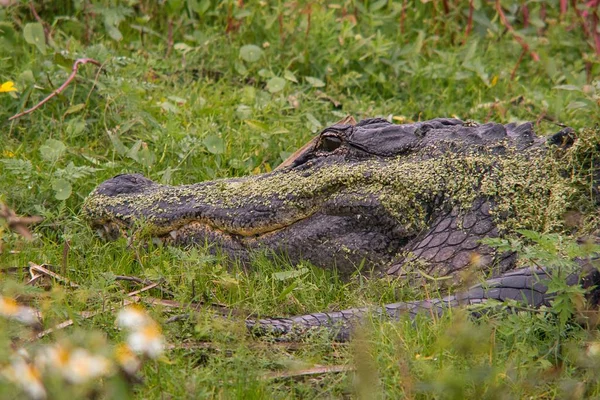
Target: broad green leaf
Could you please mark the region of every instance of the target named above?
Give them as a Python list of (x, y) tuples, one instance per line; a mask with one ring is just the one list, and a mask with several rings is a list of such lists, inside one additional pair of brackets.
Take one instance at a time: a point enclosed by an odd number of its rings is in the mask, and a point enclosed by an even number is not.
[(170, 102), (166, 101), (164, 101), (159, 104), (162, 109), (168, 112), (174, 113), (178, 113), (179, 112), (179, 108), (174, 104)]
[(264, 78), (271, 78), (275, 76), (273, 72), (270, 70), (265, 68), (258, 70), (258, 75)]
[(225, 150), (225, 144), (222, 138), (216, 135), (208, 135), (203, 141), (203, 143), (206, 147), (209, 152), (213, 154), (223, 154)]
[(414, 43), (413, 49), (413, 53), (415, 54), (419, 54), (420, 53), (424, 43), (425, 39), (425, 31), (419, 29), (418, 34), (418, 35)]
[(71, 114), (76, 113), (80, 111), (85, 108), (85, 104), (83, 103), (78, 103), (80, 104), (76, 104), (69, 107), (64, 114), (65, 116)]
[(141, 148), (143, 143), (142, 140), (137, 140), (127, 152), (127, 156), (137, 162), (139, 161), (139, 159), (138, 154)]
[(580, 101), (573, 101), (569, 103), (566, 108), (570, 110), (575, 110), (589, 107), (589, 106), (586, 102)]
[(52, 188), (55, 192), (55, 198), (59, 200), (66, 200), (71, 196), (72, 192), (72, 186), (67, 180), (58, 178), (60, 179), (55, 179), (52, 183)]
[(123, 38), (123, 36), (119, 29), (115, 26), (111, 24), (107, 23), (105, 23), (105, 28), (108, 34), (113, 40), (117, 41), (121, 41)]
[(282, 78), (278, 77), (273, 77), (268, 81), (266, 86), (267, 90), (271, 93), (277, 93), (283, 90), (284, 89), (286, 84), (286, 80)]
[(41, 23), (30, 23), (26, 24), (23, 30), (23, 33), (25, 41), (30, 44), (35, 45), (40, 52), (45, 55), (46, 53), (46, 46), (44, 30)]
[(138, 152), (137, 157), (137, 161), (141, 164), (146, 167), (150, 167), (154, 164), (156, 160), (156, 156), (153, 151), (150, 150), (147, 145), (143, 144), (142, 143), (142, 147), (140, 151)]
[(259, 47), (255, 45), (245, 45), (240, 48), (239, 56), (244, 60), (251, 63), (259, 61), (263, 54), (263, 50)]
[(571, 91), (577, 91), (581, 92), (582, 91), (581, 87), (579, 87), (574, 85), (564, 84), (566, 85), (562, 85), (554, 86), (553, 89)]
[(308, 76), (304, 79), (313, 87), (317, 87), (315, 88), (324, 87), (325, 85), (325, 83), (321, 80), (317, 78)]
[(62, 156), (66, 150), (66, 147), (63, 142), (53, 139), (47, 139), (43, 145), (39, 149), (42, 158), (46, 161), (53, 163), (59, 160)]
[(383, 8), (388, 4), (388, 0), (378, 0), (371, 3), (371, 5), (369, 7), (369, 11), (372, 12), (377, 11)]
[(322, 128), (323, 124), (310, 113), (306, 113), (306, 117), (308, 121), (308, 125), (307, 127), (313, 132), (315, 132)]
[(107, 133), (111, 142), (112, 143), (115, 150), (119, 155), (124, 156), (127, 152), (128, 151), (126, 147), (122, 142), (119, 137), (117, 133), (114, 133), (109, 131)]
[(268, 131), (269, 129), (268, 125), (262, 122), (255, 120), (249, 119), (244, 120), (244, 122), (249, 126), (254, 129), (261, 131)]
[(298, 83), (298, 81), (296, 77), (291, 71), (287, 70), (285, 70), (284, 73), (284, 78), (289, 81), (296, 83)]
[(101, 169), (87, 166), (75, 166), (73, 162), (69, 162), (69, 164), (63, 169), (59, 169), (55, 171), (54, 175), (59, 178), (72, 182), (78, 179), (86, 177)]
[(252, 114), (252, 108), (244, 104), (241, 104), (237, 107), (236, 112), (236, 116), (240, 119), (244, 120), (250, 118)]
[(278, 281), (284, 281), (292, 279), (298, 277), (302, 276), (309, 272), (309, 268), (304, 267), (297, 270), (284, 271), (273, 273), (273, 278)]
[(54, 63), (71, 70), (74, 60), (71, 58), (66, 57), (63, 53), (57, 51), (54, 55)]

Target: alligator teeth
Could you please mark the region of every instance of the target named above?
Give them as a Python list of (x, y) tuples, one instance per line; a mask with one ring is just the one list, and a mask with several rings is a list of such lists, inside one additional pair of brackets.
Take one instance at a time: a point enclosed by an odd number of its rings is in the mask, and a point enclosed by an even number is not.
[(177, 231), (175, 230), (173, 230), (169, 232), (169, 234), (173, 240), (176, 240), (177, 236)]

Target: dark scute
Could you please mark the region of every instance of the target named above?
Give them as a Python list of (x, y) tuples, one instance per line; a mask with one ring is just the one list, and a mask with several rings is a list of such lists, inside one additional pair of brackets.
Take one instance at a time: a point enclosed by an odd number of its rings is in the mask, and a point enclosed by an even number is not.
[(462, 126), (463, 122), (461, 120), (449, 118), (440, 118), (411, 124), (395, 125), (382, 118), (375, 118), (360, 121), (348, 136), (349, 144), (361, 149), (371, 154), (382, 156), (391, 156), (404, 154), (418, 147), (424, 138), (427, 138), (430, 133), (436, 136), (437, 132), (453, 133), (457, 126)]
[(156, 183), (140, 174), (120, 174), (104, 182), (96, 189), (96, 193), (102, 195), (113, 196), (121, 194), (129, 194), (140, 193), (146, 190), (150, 186), (156, 185)]

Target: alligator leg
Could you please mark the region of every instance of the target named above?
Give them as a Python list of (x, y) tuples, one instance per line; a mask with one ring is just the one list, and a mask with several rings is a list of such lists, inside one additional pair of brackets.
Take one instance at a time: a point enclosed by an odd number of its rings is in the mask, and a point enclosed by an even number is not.
[[(419, 314), (432, 315), (441, 315), (445, 310), (461, 306), (469, 306), (491, 301), (503, 302), (509, 300), (514, 300), (526, 306), (535, 308), (545, 305), (549, 305), (555, 293), (547, 293), (547, 288), (544, 283), (548, 278), (548, 272), (544, 269), (523, 268), (505, 273), (499, 276), (472, 287), (466, 291), (441, 298), (395, 303), (376, 308), (358, 308), (326, 313), (317, 313), (287, 318), (275, 318), (256, 320), (247, 320), (246, 325), (253, 333), (261, 335), (272, 335), (284, 340), (289, 340), (320, 328), (330, 330), (336, 340), (345, 341), (349, 339), (353, 330), (367, 314), (396, 320), (407, 314), (411, 319)], [(600, 273), (595, 269), (583, 278), (576, 274), (568, 276), (567, 280), (568, 285), (580, 284), (587, 288), (600, 283)]]
[(499, 233), (491, 213), (492, 204), (488, 199), (482, 198), (475, 201), (471, 209), (463, 213), (456, 207), (446, 214), (441, 216), (431, 224), (431, 228), (414, 239), (407, 249), (407, 254), (401, 257), (386, 271), (387, 275), (409, 278), (416, 276), (422, 278), (421, 272), (433, 277), (453, 277), (453, 283), (460, 283), (458, 272), (473, 266), (490, 272), (493, 277), (513, 269), (517, 258), (514, 253), (498, 253), (490, 247), (479, 243), (482, 238), (498, 237)]

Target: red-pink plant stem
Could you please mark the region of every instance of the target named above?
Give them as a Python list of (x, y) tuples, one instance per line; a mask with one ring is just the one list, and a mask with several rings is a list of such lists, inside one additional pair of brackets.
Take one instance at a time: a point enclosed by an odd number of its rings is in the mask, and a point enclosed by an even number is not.
[(83, 58), (81, 59), (77, 59), (73, 65), (71, 74), (69, 76), (63, 84), (49, 95), (37, 104), (31, 108), (20, 113), (16, 114), (9, 118), (9, 121), (16, 119), (33, 112), (49, 101), (51, 99), (64, 91), (68, 86), (75, 78), (78, 71), (79, 66), (85, 64), (90, 63), (95, 65), (101, 68), (101, 63), (93, 59), (87, 58)]
[(523, 16), (523, 24), (524, 28), (527, 28), (529, 25), (529, 12), (528, 8), (526, 4), (524, 4), (521, 8)]
[(467, 25), (465, 32), (465, 42), (466, 42), (469, 36), (472, 29), (473, 15), (474, 8), (473, 1), (475, 0), (470, 0), (469, 3), (469, 11)]
[(597, 10), (595, 10), (592, 15), (591, 22), (591, 30), (594, 34), (594, 41), (595, 45), (596, 55), (600, 55), (600, 34), (598, 31), (598, 25), (599, 19)]
[(568, 8), (568, 0), (560, 0), (560, 14), (562, 18), (566, 13)]
[(525, 40), (518, 35), (508, 21), (501, 7), (500, 0), (496, 0), (495, 4), (496, 6), (496, 10), (499, 16), (502, 23), (505, 27), (513, 36), (515, 40), (520, 44), (522, 48), (530, 54), (533, 60), (537, 62), (540, 60), (539, 56), (536, 52), (531, 50), (529, 45), (527, 44)]

